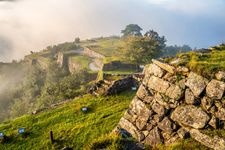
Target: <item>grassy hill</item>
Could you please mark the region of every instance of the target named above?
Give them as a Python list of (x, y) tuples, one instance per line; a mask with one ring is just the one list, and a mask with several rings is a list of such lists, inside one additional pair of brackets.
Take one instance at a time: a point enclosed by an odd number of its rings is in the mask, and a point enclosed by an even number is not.
[(224, 70), (225, 68), (225, 45), (223, 44), (221, 44), (221, 45), (210, 48), (207, 52), (199, 52), (193, 51), (191, 52), (178, 54), (176, 58), (173, 58), (174, 60), (178, 58), (180, 59), (180, 62), (177, 64), (180, 65), (185, 65), (190, 68), (194, 71), (207, 77), (212, 78), (212, 75), (219, 70)]
[[(65, 146), (71, 147), (75, 149), (82, 149), (90, 144), (93, 140), (110, 133), (117, 124), (119, 120), (122, 116), (124, 112), (128, 107), (131, 100), (135, 93), (129, 91), (116, 96), (102, 97), (95, 98), (89, 95), (76, 99), (69, 103), (58, 107), (58, 108), (41, 113), (36, 115), (26, 115), (11, 121), (6, 122), (0, 125), (0, 131), (4, 132), (9, 138), (8, 141), (3, 144), (0, 144), (0, 150), (19, 149), (24, 150), (57, 149), (62, 148)], [(22, 138), (22, 136), (18, 135), (17, 130), (21, 127), (26, 128), (27, 134), (26, 138)], [(49, 136), (50, 129), (53, 131), (56, 142), (52, 145), (50, 141)], [(82, 107), (88, 107), (88, 112), (84, 114), (81, 110)]]
[[(128, 91), (116, 96), (102, 97), (94, 97), (87, 95), (78, 99), (75, 99), (68, 103), (53, 109), (34, 115), (25, 115), (19, 118), (5, 122), (0, 125), (0, 132), (4, 132), (8, 138), (5, 142), (0, 144), (0, 150), (10, 150), (19, 149), (23, 150), (38, 149), (48, 149), (50, 150), (62, 148), (66, 146), (76, 149), (86, 149), (96, 147), (103, 145), (109, 149), (118, 149), (125, 145), (120, 141), (120, 137), (108, 135), (116, 125), (126, 109), (127, 109), (135, 93)], [(82, 83), (87, 84), (89, 72), (86, 78), (83, 73), (75, 75), (74, 77), (56, 69), (54, 63), (47, 71), (39, 70), (33, 68), (33, 73), (29, 70), (30, 75), (23, 87), (12, 92), (14, 95), (18, 94), (20, 99), (14, 99), (14, 106), (12, 110), (31, 108), (36, 99), (45, 104), (47, 100), (51, 104), (57, 101), (61, 101), (81, 94), (75, 91), (80, 89)], [(178, 65), (186, 65), (194, 71), (209, 77), (216, 71), (225, 69), (225, 45), (221, 45), (212, 48), (208, 53), (202, 52), (192, 52), (180, 54), (173, 60), (180, 59)], [(93, 50), (106, 56), (105, 63), (115, 60), (120, 59), (118, 50), (122, 43), (116, 36), (109, 38), (102, 38), (84, 41), (81, 41), (80, 45), (89, 47)], [(51, 61), (56, 61), (54, 57), (57, 52), (70, 50), (78, 47), (73, 42), (69, 42), (55, 46), (49, 47), (45, 50), (39, 53), (35, 53), (28, 56), (31, 59), (38, 59), (47, 64), (51, 64)], [(171, 149), (175, 150), (186, 149), (207, 149), (197, 142), (191, 139), (187, 139), (169, 146), (160, 145), (155, 149)], [(83, 68), (87, 68), (91, 60), (86, 57), (78, 55), (71, 56), (72, 61), (80, 64)], [(22, 127), (28, 132), (24, 136), (18, 135), (17, 130)], [(215, 130), (214, 132), (206, 131), (210, 134), (225, 135), (224, 130)], [(49, 141), (49, 131), (53, 131), (55, 140), (53, 144)], [(88, 107), (88, 112), (84, 113), (81, 111), (82, 107)], [(124, 70), (118, 70), (115, 72), (124, 73)], [(1, 105), (0, 108), (5, 109), (5, 106)], [(127, 69), (128, 74), (133, 72)], [(40, 84), (39, 88), (33, 85)], [(14, 98), (7, 97), (9, 100)], [(20, 93), (26, 93), (21, 96)], [(81, 82), (76, 83), (77, 80)]]

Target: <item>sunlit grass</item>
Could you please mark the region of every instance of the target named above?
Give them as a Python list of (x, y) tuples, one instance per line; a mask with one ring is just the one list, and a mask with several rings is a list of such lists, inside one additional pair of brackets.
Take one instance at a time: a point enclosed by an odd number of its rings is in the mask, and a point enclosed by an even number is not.
[[(104, 97), (98, 97), (98, 98), (87, 95), (83, 97), (65, 105), (59, 107), (55, 109), (44, 112), (37, 115), (29, 115), (23, 116), (14, 120), (6, 122), (0, 125), (0, 131), (4, 132), (10, 139), (5, 143), (0, 145), (0, 149), (6, 150), (11, 149), (28, 149), (26, 150), (35, 149), (56, 149), (61, 148), (65, 146), (71, 147), (75, 149), (83, 149), (83, 147), (90, 143), (95, 139), (106, 134), (109, 134), (117, 124), (119, 120), (122, 116), (124, 112), (128, 107), (131, 100), (134, 95), (134, 92), (126, 92), (116, 96)], [(25, 127), (28, 134), (27, 138), (23, 138), (18, 135), (17, 129), (21, 127)], [(53, 131), (56, 142), (53, 144), (51, 144), (49, 137), (50, 130)], [(87, 113), (83, 113), (81, 110), (82, 107), (88, 107), (89, 111)]]

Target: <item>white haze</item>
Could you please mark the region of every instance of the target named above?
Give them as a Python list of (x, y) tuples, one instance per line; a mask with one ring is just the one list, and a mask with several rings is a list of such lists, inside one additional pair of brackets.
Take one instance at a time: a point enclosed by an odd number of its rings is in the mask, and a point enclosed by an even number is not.
[[(0, 0), (0, 61), (10, 61), (13, 59), (20, 59), (31, 51), (39, 51), (47, 46), (67, 41), (71, 41), (78, 36), (83, 39), (100, 36), (119, 35), (121, 30), (128, 24), (132, 23), (136, 23), (145, 29), (154, 29), (162, 35), (165, 35), (169, 42), (169, 44), (188, 44), (192, 46), (205, 47), (216, 44), (223, 41), (225, 38), (225, 30), (224, 28), (225, 22), (223, 18), (225, 13), (223, 7), (225, 4), (222, 0), (201, 0), (195, 4), (195, 0), (172, 0), (169, 5), (169, 0), (161, 0), (158, 2), (155, 0), (10, 0), (13, 2)], [(190, 7), (189, 11), (187, 11), (188, 6)]]

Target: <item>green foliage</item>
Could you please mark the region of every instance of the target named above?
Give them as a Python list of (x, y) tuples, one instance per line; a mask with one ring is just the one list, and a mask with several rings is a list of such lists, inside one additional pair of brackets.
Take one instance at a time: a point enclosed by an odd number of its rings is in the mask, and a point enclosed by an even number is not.
[(193, 53), (195, 52), (189, 53), (189, 59), (190, 59), (188, 64), (186, 65), (189, 67), (194, 71), (205, 76), (209, 78), (212, 78), (214, 74), (215, 73), (220, 70), (224, 70), (225, 68), (225, 59), (224, 61), (225, 53), (225, 49), (219, 51), (217, 50), (212, 50), (212, 52), (204, 54), (200, 53)]
[(58, 65), (53, 59), (48, 65), (48, 69), (43, 69), (39, 64), (32, 65), (15, 63), (10, 65), (5, 68), (1, 65), (3, 71), (0, 75), (0, 81), (2, 81), (2, 89), (0, 86), (0, 121), (10, 118), (14, 118), (31, 112), (39, 108), (45, 107), (58, 102), (73, 98), (85, 92), (89, 82), (93, 79), (93, 74), (87, 72), (87, 70), (80, 69), (80, 70), (72, 75), (68, 74), (68, 72), (58, 67)]
[(142, 28), (136, 24), (131, 24), (127, 25), (125, 29), (120, 32), (122, 33), (124, 37), (131, 36), (142, 36), (141, 32)]
[(80, 38), (78, 37), (76, 37), (74, 41), (76, 43), (80, 43)]
[(164, 37), (160, 37), (157, 33), (151, 30), (152, 31), (147, 32), (143, 37), (141, 36), (130, 36), (126, 38), (125, 39), (125, 43), (123, 48), (124, 56), (126, 60), (132, 63), (139, 64), (146, 64), (150, 62), (152, 58), (158, 57), (161, 52), (161, 49), (163, 49), (165, 45), (165, 39)]
[(64, 42), (66, 43), (57, 44), (59, 45), (48, 46), (46, 49), (46, 51), (50, 51), (53, 55), (52, 56), (54, 56), (54, 54), (58, 53), (59, 51), (63, 52), (64, 51), (74, 50), (80, 48), (80, 46), (76, 43), (78, 42)]
[(123, 42), (120, 38), (116, 37), (112, 37), (108, 38), (104, 38), (98, 39), (93, 42), (90, 42), (88, 41), (80, 44), (87, 47), (88, 47), (93, 50), (107, 57), (111, 57), (115, 56), (118, 57), (119, 52), (119, 48), (123, 43)]
[(136, 141), (133, 140), (135, 139), (129, 138), (126, 139), (121, 137), (121, 136), (114, 133), (112, 133), (110, 134), (104, 135), (99, 138), (96, 139), (88, 145), (85, 149), (90, 150), (104, 149), (109, 150), (124, 150), (135, 149), (136, 145)]
[(173, 46), (166, 46), (163, 50), (162, 48), (162, 52), (161, 56), (165, 57), (170, 56), (174, 56), (179, 53), (185, 53), (191, 51), (191, 47), (187, 45), (179, 46), (175, 45)]
[(104, 79), (103, 75), (103, 71), (101, 70), (98, 72), (97, 81), (103, 80)]
[(52, 104), (62, 101), (63, 101), (67, 99), (71, 99), (85, 92), (86, 89), (82, 89), (82, 85), (86, 84), (89, 80), (89, 76), (90, 74), (85, 70), (81, 70), (81, 71), (71, 75), (58, 80), (58, 82), (47, 82), (43, 88), (40, 96), (37, 100), (38, 106), (38, 108), (43, 107), (48, 107)]
[(74, 55), (75, 56), (70, 56), (69, 59), (70, 59), (72, 63), (77, 65), (76, 70), (81, 71), (79, 70), (87, 69), (85, 70), (90, 70), (89, 67), (89, 65), (92, 61), (93, 60), (89, 57), (88, 56)]
[[(36, 150), (43, 149), (47, 149), (51, 150), (56, 149), (60, 149), (66, 146), (70, 147), (77, 150), (83, 149), (92, 143), (94, 143), (94, 140), (99, 138), (110, 133), (115, 127), (122, 116), (124, 112), (128, 107), (131, 100), (135, 93), (133, 92), (126, 92), (116, 96), (102, 97), (95, 98), (89, 95), (86, 95), (80, 99), (76, 99), (69, 103), (52, 110), (47, 111), (36, 115), (28, 115), (0, 124), (0, 131), (2, 131), (9, 137), (9, 141), (4, 144), (0, 144), (1, 150), (16, 149), (32, 149)], [(17, 134), (17, 130), (20, 127), (24, 127), (30, 133), (26, 138), (22, 138)], [(55, 143), (51, 144), (49, 137), (50, 130), (52, 130), (54, 134)], [(89, 113), (82, 113), (81, 108), (83, 107), (89, 107)]]

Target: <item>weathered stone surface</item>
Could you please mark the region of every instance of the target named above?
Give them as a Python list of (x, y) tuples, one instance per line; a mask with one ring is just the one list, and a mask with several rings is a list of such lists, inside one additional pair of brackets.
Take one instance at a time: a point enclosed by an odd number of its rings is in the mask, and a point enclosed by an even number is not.
[(195, 99), (194, 95), (190, 89), (188, 87), (185, 92), (185, 101), (187, 104), (191, 104), (191, 105), (195, 104)]
[(217, 119), (216, 117), (212, 116), (212, 117), (208, 124), (215, 129), (217, 129), (218, 124)]
[(145, 74), (144, 77), (143, 81), (142, 79), (142, 84), (146, 86), (147, 86), (149, 79), (151, 75), (149, 74)]
[(148, 130), (144, 130), (146, 131), (142, 131), (142, 132), (146, 138), (148, 136), (149, 132)]
[(175, 84), (177, 80), (177, 78), (174, 74), (168, 73), (162, 78), (165, 80), (171, 83)]
[(161, 134), (164, 140), (165, 141), (166, 141), (173, 137), (176, 133), (175, 132), (171, 133), (162, 131)]
[(209, 111), (211, 114), (216, 115), (214, 114), (218, 111), (217, 110), (216, 106), (212, 106)]
[(149, 66), (147, 71), (148, 71), (149, 74), (153, 74), (153, 75), (161, 78), (165, 73), (166, 71), (162, 69), (158, 66), (155, 64), (150, 64), (150, 66)]
[(137, 117), (137, 115), (130, 109), (129, 109), (125, 112), (124, 117), (124, 118), (133, 123), (136, 121)]
[(177, 132), (178, 136), (182, 139), (184, 139), (188, 137), (189, 136), (189, 132), (183, 128), (180, 128)]
[(220, 101), (216, 101), (214, 102), (215, 106), (219, 109), (223, 107), (223, 105), (221, 101), (219, 100)]
[(200, 129), (204, 127), (208, 122), (210, 118), (209, 117), (201, 108), (197, 108), (197, 107), (190, 105), (186, 105), (188, 106), (178, 106), (174, 111), (171, 116), (171, 119), (174, 121), (178, 122), (179, 125), (183, 126), (187, 126), (192, 127), (198, 129)]
[(162, 121), (158, 123), (158, 126), (162, 131), (166, 132), (171, 133), (176, 129), (176, 125), (173, 123), (172, 122), (168, 117), (165, 117)]
[(120, 128), (124, 129), (132, 135), (132, 136), (140, 141), (141, 141), (145, 138), (144, 137), (143, 133), (142, 133), (130, 122), (124, 118), (123, 117), (120, 119), (119, 126)]
[(171, 108), (170, 107), (168, 101), (169, 103), (169, 99), (165, 99), (160, 93), (156, 93), (154, 96), (154, 100), (161, 105), (167, 109)]
[(211, 138), (208, 136), (195, 129), (215, 129), (224, 127), (225, 121), (225, 102), (223, 97), (222, 97), (225, 90), (225, 85), (223, 77), (217, 77), (219, 80), (212, 80), (210, 83), (207, 79), (192, 72), (189, 73), (188, 68), (177, 67), (177, 68), (171, 71), (170, 65), (168, 70), (168, 65), (159, 61), (155, 61), (155, 63), (148, 66), (145, 70), (145, 77), (139, 89), (128, 110), (120, 121), (119, 125), (129, 132), (133, 137), (145, 144), (153, 146), (160, 143), (169, 144), (173, 143), (180, 139), (188, 138), (192, 130), (192, 137), (203, 144), (212, 148), (225, 150), (225, 141), (219, 138)]
[(144, 101), (148, 103), (151, 103), (153, 101), (153, 97), (152, 93), (147, 90), (143, 84), (139, 87), (139, 88), (136, 95), (139, 96), (137, 97)]
[(151, 123), (147, 123), (146, 125), (146, 129), (149, 131), (150, 131), (156, 126)]
[(199, 130), (195, 129), (191, 129), (190, 132), (191, 137), (202, 144), (206, 146), (215, 150), (225, 150), (225, 140), (221, 138), (217, 137), (214, 137), (212, 138), (209, 136), (200, 132)]
[(142, 115), (147, 114), (145, 116), (152, 114), (151, 113), (151, 112), (146, 106), (139, 98), (135, 97), (132, 101), (130, 107), (133, 112), (139, 116), (140, 115)]
[(202, 106), (204, 110), (209, 111), (210, 109), (213, 105), (214, 101), (210, 98), (205, 96), (205, 97), (202, 98), (201, 103)]
[(153, 146), (153, 147), (157, 145), (158, 144), (162, 143), (163, 141), (162, 137), (161, 139), (161, 134), (158, 128), (156, 127), (150, 131), (148, 136), (146, 138), (144, 142), (149, 145)]
[(156, 122), (157, 125), (161, 120), (162, 122), (163, 116), (162, 115), (156, 114), (155, 114), (152, 119), (154, 119), (152, 120)]
[(183, 79), (179, 81), (178, 84), (178, 85), (181, 89), (185, 89), (186, 84), (185, 86), (186, 80), (187, 79)]
[(217, 112), (215, 112), (215, 117), (216, 117), (221, 120), (225, 121), (225, 108), (219, 108)]
[(196, 74), (192, 72), (191, 72), (188, 77), (185, 85), (189, 87), (195, 96), (197, 97), (202, 93), (206, 86), (208, 82), (208, 80), (204, 78), (203, 77)]
[(166, 81), (157, 77), (153, 76), (151, 76), (148, 82), (148, 86), (149, 88), (161, 93), (166, 93), (166, 91), (169, 87), (169, 82)]
[(161, 116), (163, 116), (166, 112), (166, 110), (163, 106), (156, 102), (154, 102), (152, 106), (152, 110)]
[(140, 130), (142, 130), (146, 125), (148, 119), (149, 118), (145, 116), (141, 116), (137, 118), (136, 123), (136, 127)]
[(168, 64), (160, 62), (160, 61), (153, 59), (152, 62), (161, 68), (172, 74), (174, 74), (175, 68), (172, 66)]
[(165, 141), (165, 144), (166, 146), (176, 142), (180, 139), (178, 135), (176, 134), (169, 139), (170, 140)]
[(225, 87), (225, 83), (221, 81), (218, 81), (213, 79), (213, 81), (212, 79), (208, 85), (207, 84), (206, 91), (207, 95), (211, 98), (216, 99), (221, 99), (224, 93)]
[(182, 96), (183, 95), (183, 91), (179, 86), (175, 85), (171, 84), (173, 85), (169, 85), (171, 86), (167, 89), (166, 94), (167, 96), (175, 100), (179, 100)]
[(179, 66), (176, 68), (176, 72), (184, 73), (188, 73), (189, 71), (189, 69), (187, 67)]
[(171, 77), (175, 76), (174, 75), (168, 72), (168, 73), (165, 74), (163, 78), (165, 80), (169, 81)]
[(138, 97), (139, 98), (143, 100), (145, 97), (149, 95), (148, 91), (147, 90), (144, 86), (143, 84), (141, 85), (140, 86), (136, 94)]
[(225, 72), (223, 71), (219, 71), (219, 72), (215, 74), (216, 79), (219, 80), (225, 80)]
[(148, 121), (150, 116), (152, 116), (153, 112), (151, 109), (150, 112), (146, 112), (139, 116), (138, 117), (136, 121), (136, 126), (137, 126), (139, 130), (143, 130), (146, 126), (147, 122)]

